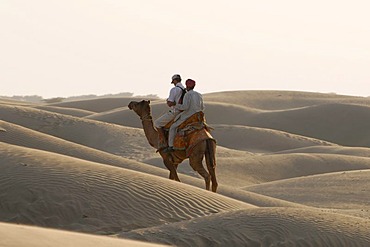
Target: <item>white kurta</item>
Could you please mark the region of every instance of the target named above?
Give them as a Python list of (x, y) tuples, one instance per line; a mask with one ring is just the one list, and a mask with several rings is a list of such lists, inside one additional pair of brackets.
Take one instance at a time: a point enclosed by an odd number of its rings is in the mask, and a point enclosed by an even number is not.
[[(169, 122), (173, 120), (180, 112), (178, 109), (177, 111), (173, 105), (171, 108), (171, 109), (161, 116), (154, 121), (154, 125), (156, 128), (160, 128), (164, 126)], [(184, 89), (184, 86), (179, 82), (171, 89), (167, 101), (176, 102), (176, 104), (179, 100), (182, 94), (182, 92), (181, 88)]]
[(201, 111), (204, 111), (204, 107), (202, 95), (194, 90), (189, 90), (185, 95), (183, 99), (183, 103), (181, 106), (180, 104), (175, 106), (176, 109), (181, 110), (183, 111), (175, 117), (175, 121), (171, 126), (170, 130), (169, 131), (169, 146), (173, 146), (174, 140), (177, 130), (178, 126), (179, 126), (187, 119), (194, 114)]

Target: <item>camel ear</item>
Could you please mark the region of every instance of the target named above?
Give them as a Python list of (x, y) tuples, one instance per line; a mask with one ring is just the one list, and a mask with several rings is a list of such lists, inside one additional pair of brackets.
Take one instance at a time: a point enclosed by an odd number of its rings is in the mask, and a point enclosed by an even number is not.
[(150, 104), (150, 100), (148, 100), (149, 105)]

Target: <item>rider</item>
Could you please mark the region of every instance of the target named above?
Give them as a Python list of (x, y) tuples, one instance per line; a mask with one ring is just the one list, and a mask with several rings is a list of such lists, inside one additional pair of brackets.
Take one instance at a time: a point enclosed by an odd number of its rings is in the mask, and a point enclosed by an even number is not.
[(169, 97), (167, 98), (166, 102), (170, 110), (168, 111), (164, 114), (154, 121), (154, 125), (158, 131), (160, 135), (164, 138), (164, 132), (163, 127), (168, 123), (174, 119), (180, 112), (180, 110), (176, 109), (175, 106), (179, 101), (182, 95), (182, 93), (185, 88), (181, 82), (181, 76), (178, 74), (174, 74), (172, 78), (171, 84), (174, 84), (169, 93)]
[(178, 126), (179, 126), (191, 116), (196, 113), (204, 111), (204, 107), (202, 95), (200, 93), (193, 90), (195, 86), (196, 82), (189, 78), (186, 82), (186, 86), (187, 92), (183, 99), (183, 104), (177, 104), (175, 107), (176, 110), (183, 111), (175, 117), (175, 122), (171, 126), (169, 132), (169, 147), (164, 150), (164, 152), (170, 152), (174, 151), (173, 147), (174, 141)]

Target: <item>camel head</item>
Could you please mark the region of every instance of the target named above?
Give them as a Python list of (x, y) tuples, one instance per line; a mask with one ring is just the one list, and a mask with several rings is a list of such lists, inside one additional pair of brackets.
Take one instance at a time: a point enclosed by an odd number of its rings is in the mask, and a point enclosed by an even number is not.
[(143, 100), (139, 102), (135, 101), (131, 101), (128, 106), (129, 109), (134, 111), (140, 118), (145, 118), (151, 116), (150, 104), (150, 100)]

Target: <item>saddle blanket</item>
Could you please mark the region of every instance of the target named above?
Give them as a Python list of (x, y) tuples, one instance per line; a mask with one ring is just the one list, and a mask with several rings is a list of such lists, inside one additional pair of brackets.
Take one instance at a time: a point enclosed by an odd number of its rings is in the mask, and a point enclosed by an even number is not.
[(185, 150), (186, 152), (186, 157), (190, 156), (192, 152), (194, 147), (200, 142), (209, 139), (215, 140), (209, 132), (204, 128), (201, 128), (203, 129), (191, 131), (190, 133), (186, 134), (181, 134), (181, 132), (176, 135), (174, 142), (174, 149), (177, 150)]

